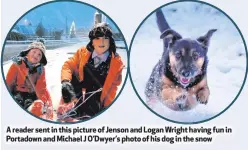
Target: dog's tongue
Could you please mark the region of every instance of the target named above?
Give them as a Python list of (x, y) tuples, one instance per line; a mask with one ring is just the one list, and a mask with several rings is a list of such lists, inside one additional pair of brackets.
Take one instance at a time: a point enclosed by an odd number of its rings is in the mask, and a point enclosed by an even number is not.
[(190, 80), (190, 79), (182, 77), (180, 79), (182, 83), (187, 84)]

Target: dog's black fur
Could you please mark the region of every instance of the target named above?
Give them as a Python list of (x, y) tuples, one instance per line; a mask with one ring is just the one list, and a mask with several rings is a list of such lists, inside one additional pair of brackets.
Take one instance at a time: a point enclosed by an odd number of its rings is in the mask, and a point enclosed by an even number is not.
[[(148, 99), (153, 98), (159, 99), (163, 99), (162, 92), (165, 84), (168, 84), (163, 82), (163, 76), (171, 82), (171, 83), (167, 85), (171, 85), (176, 86), (187, 91), (189, 89), (199, 84), (202, 80), (206, 80), (207, 69), (208, 61), (207, 53), (210, 39), (212, 35), (216, 30), (216, 29), (209, 30), (206, 35), (200, 37), (195, 40), (184, 38), (178, 33), (170, 28), (160, 8), (156, 13), (157, 24), (161, 34), (160, 38), (163, 39), (163, 52), (162, 57), (159, 61), (155, 66), (148, 81), (146, 85), (145, 94)], [(208, 100), (201, 100), (201, 97), (196, 97), (199, 101), (206, 104)], [(201, 90), (200, 88), (198, 92)]]

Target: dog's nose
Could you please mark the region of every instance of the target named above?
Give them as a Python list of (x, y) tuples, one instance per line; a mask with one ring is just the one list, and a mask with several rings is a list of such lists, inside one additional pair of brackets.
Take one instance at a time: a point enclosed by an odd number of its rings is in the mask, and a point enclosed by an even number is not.
[(185, 77), (189, 77), (190, 73), (189, 71), (182, 71), (182, 75)]

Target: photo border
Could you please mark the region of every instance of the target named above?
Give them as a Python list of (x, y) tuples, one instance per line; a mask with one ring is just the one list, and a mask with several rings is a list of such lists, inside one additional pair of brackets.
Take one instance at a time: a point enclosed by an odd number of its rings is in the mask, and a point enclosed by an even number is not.
[[(112, 18), (108, 16), (105, 12), (98, 8), (88, 3), (75, 0), (61, 0), (59, 1), (51, 1), (40, 4), (34, 7), (23, 14), (12, 26), (8, 32), (5, 38), (4, 43), (2, 48), (1, 61), (1, 65), (2, 77), (7, 90), (12, 98), (21, 108), (22, 109), (34, 117), (46, 122), (57, 124), (75, 124), (84, 122), (92, 119), (100, 115), (107, 110), (113, 105), (120, 95), (125, 87), (129, 72), (128, 61), (129, 63), (129, 49), (125, 38), (124, 35), (120, 29), (117, 25), (112, 19)], [(80, 121), (74, 122), (61, 122), (49, 120), (44, 119), (36, 116), (22, 107), (14, 98), (9, 89), (6, 83), (6, 80), (4, 75), (3, 64), (3, 56), (7, 37), (17, 23), (27, 14), (39, 7), (52, 3), (60, 3), (62, 2), (66, 2), (77, 3), (85, 5), (90, 7), (101, 12), (102, 13), (111, 21), (112, 21), (115, 26), (121, 34), (124, 40), (125, 48), (127, 55), (127, 70), (125, 78), (123, 82), (123, 84), (117, 95), (111, 104), (103, 110), (91, 118)]]
[[(219, 116), (223, 113), (236, 101), (240, 94), (243, 89), (244, 85), (246, 81), (248, 68), (248, 55), (246, 43), (242, 34), (238, 26), (237, 25), (224, 11), (217, 7), (209, 3), (201, 1), (189, 0), (182, 0), (180, 1), (175, 1), (167, 3), (159, 7), (154, 10), (144, 18), (142, 22), (140, 23), (133, 36), (129, 47), (129, 62), (128, 60), (129, 72), (130, 80), (133, 88), (136, 94), (142, 103), (153, 113), (157, 116), (167, 121), (179, 124), (197, 124), (209, 121)], [(135, 87), (134, 82), (133, 83), (130, 67), (131, 69), (130, 60), (131, 62), (130, 58), (132, 46), (134, 40), (136, 35), (140, 28), (147, 19), (157, 11), (157, 10), (172, 4), (176, 3), (180, 3), (183, 2), (190, 2), (199, 3), (207, 5), (216, 9), (222, 13), (231, 21), (238, 31), (242, 39), (244, 45), (246, 57), (246, 69), (243, 82), (241, 87), (238, 93), (234, 99), (224, 110), (210, 118), (199, 121), (191, 122), (183, 122), (177, 121), (164, 117), (153, 110), (148, 106), (147, 105), (142, 99)]]

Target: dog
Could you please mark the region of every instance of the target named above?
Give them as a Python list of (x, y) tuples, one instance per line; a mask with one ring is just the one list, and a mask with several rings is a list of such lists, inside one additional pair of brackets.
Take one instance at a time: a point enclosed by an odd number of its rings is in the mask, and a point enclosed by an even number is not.
[(156, 11), (156, 18), (158, 27), (161, 33), (160, 39), (164, 40), (163, 41), (163, 48), (164, 46), (162, 57), (153, 69), (149, 79), (146, 85), (145, 91), (145, 95), (147, 99), (148, 105), (150, 101), (160, 100), (168, 107), (173, 110), (178, 111), (184, 111), (189, 110), (195, 107), (198, 103), (203, 104), (207, 104), (209, 98), (210, 92), (207, 81), (207, 73), (208, 59), (207, 54), (209, 46), (210, 40), (213, 34), (218, 29), (213, 29), (209, 30), (206, 34), (196, 39), (183, 38), (179, 33), (172, 29), (170, 27), (167, 22), (161, 9)]

